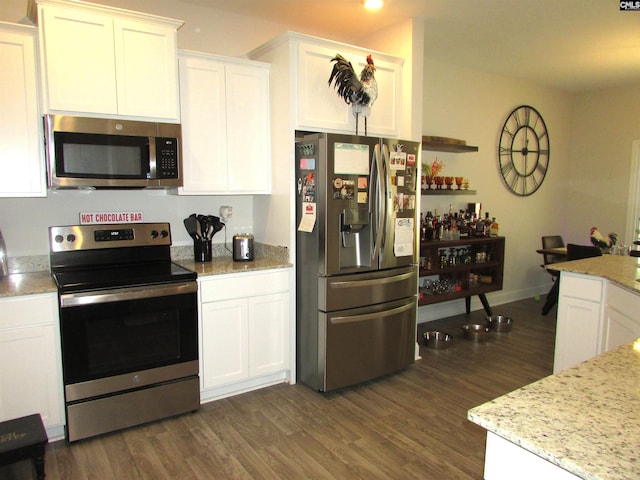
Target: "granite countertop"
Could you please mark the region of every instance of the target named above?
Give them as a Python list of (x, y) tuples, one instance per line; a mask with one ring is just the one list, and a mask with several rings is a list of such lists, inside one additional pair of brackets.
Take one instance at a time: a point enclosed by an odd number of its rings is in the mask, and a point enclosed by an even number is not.
[[(203, 263), (182, 259), (173, 259), (174, 262), (196, 272), (200, 277), (215, 275), (292, 267), (292, 264), (285, 260), (271, 257), (257, 258), (253, 261), (243, 262), (233, 262), (231, 255), (219, 257), (214, 257), (212, 261)], [(48, 270), (26, 273), (12, 273), (5, 277), (0, 279), (0, 298), (24, 295), (30, 295), (57, 292), (57, 288)]]
[(552, 375), (468, 411), (468, 419), (495, 434), (582, 478), (592, 480), (626, 480), (640, 477), (640, 419), (638, 415), (640, 407), (640, 339), (556, 374)]
[(635, 280), (640, 279), (640, 258), (627, 256), (611, 255), (607, 254), (602, 256), (552, 264), (548, 266), (555, 270), (571, 272), (602, 277), (630, 290), (640, 293), (640, 282)]
[(13, 273), (0, 279), (0, 297), (7, 297), (25, 295), (30, 295), (57, 292), (57, 288), (49, 272), (47, 271), (37, 271), (39, 272), (19, 273)]
[(225, 256), (223, 257), (213, 257), (212, 261), (204, 262), (196, 262), (192, 260), (180, 259), (173, 260), (174, 262), (184, 267), (194, 271), (200, 276), (216, 275), (233, 273), (237, 273), (270, 269), (287, 268), (293, 266), (286, 261), (270, 258), (257, 258), (253, 261), (234, 262), (231, 256)]

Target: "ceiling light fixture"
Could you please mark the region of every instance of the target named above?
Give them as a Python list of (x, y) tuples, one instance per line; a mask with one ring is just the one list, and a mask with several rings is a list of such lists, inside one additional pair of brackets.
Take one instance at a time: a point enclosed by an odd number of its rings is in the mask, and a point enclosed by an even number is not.
[(362, 0), (362, 2), (365, 8), (371, 10), (377, 10), (383, 7), (383, 0)]

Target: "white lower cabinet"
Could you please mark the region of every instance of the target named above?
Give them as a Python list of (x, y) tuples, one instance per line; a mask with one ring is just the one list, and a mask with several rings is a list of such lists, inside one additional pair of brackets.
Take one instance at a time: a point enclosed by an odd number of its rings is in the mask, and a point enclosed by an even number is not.
[(622, 288), (604, 278), (562, 271), (560, 281), (554, 363), (554, 374), (640, 337), (640, 318), (636, 315), (640, 308), (640, 294)]
[(599, 348), (600, 329), (602, 313), (602, 304), (605, 288), (605, 280), (601, 278), (562, 272), (560, 280), (560, 291), (559, 295), (554, 362), (554, 373), (577, 364), (595, 356), (601, 352)]
[(11, 419), (36, 413), (40, 414), (51, 439), (63, 433), (64, 415), (63, 386), (61, 368), (61, 355), (58, 318), (57, 294), (49, 294), (0, 298), (0, 363), (3, 367), (0, 371), (0, 421)]
[(640, 317), (637, 312), (640, 312), (640, 296), (637, 294), (624, 289), (615, 285), (609, 284), (607, 291), (607, 298), (606, 319), (602, 334), (602, 351), (608, 351), (630, 341), (640, 338)]
[(290, 378), (290, 319), (289, 270), (250, 273), (242, 274), (219, 275), (199, 278), (201, 306), (200, 355), (201, 398), (206, 401), (262, 387), (266, 384), (282, 383)]

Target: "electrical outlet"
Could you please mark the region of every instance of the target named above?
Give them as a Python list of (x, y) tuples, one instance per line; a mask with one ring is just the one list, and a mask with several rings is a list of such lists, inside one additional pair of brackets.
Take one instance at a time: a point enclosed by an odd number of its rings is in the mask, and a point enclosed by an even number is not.
[(230, 206), (221, 206), (219, 212), (220, 217), (222, 222), (226, 224), (231, 219), (232, 215), (232, 207)]

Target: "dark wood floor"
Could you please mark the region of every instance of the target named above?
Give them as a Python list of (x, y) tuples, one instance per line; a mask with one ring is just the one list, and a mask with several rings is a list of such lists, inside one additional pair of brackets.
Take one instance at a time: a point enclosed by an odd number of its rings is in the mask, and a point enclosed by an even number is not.
[[(423, 359), (401, 373), (329, 394), (320, 394), (302, 385), (280, 385), (207, 404), (198, 412), (72, 444), (61, 441), (47, 445), (46, 472), (48, 480), (101, 479), (391, 479), (483, 479), (485, 431), (465, 418), (468, 409), (550, 374), (552, 370), (555, 315), (540, 316), (541, 302), (529, 299), (495, 307), (494, 312), (514, 318), (514, 329), (508, 334), (494, 334), (488, 343), (478, 344), (462, 339), (460, 326), (465, 323), (479, 323), (485, 318), (482, 310), (421, 325), (419, 332), (436, 327), (455, 336), (448, 350), (419, 349)], [(30, 478), (27, 462), (0, 470), (0, 479)]]

